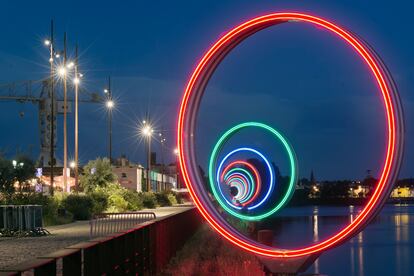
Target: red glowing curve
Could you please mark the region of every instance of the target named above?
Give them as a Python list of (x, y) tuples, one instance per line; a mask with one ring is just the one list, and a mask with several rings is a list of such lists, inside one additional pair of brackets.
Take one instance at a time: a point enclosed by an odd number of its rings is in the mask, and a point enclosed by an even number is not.
[[(382, 204), (384, 195), (388, 188), (387, 184), (389, 180), (397, 174), (403, 143), (403, 139), (395, 136), (402, 131), (403, 124), (394, 118), (400, 114), (394, 110), (399, 108), (395, 95), (390, 95), (389, 79), (385, 79), (386, 74), (381, 71), (382, 66), (369, 49), (364, 43), (340, 27), (330, 22), (315, 16), (299, 13), (273, 13), (250, 20), (234, 28), (221, 37), (207, 52), (200, 61), (189, 80), (182, 99), (178, 118), (177, 139), (181, 172), (188, 189), (200, 213), (216, 231), (232, 243), (246, 250), (263, 256), (292, 258), (317, 253), (337, 245), (345, 241), (362, 229), (362, 228)], [(224, 55), (239, 42), (256, 31), (276, 24), (291, 21), (299, 21), (313, 24), (328, 30), (340, 37), (352, 47), (366, 63), (374, 76), (382, 96), (386, 112), (388, 133), (386, 154), (380, 178), (372, 196), (358, 217), (352, 222), (336, 234), (321, 242), (307, 247), (289, 250), (285, 249), (277, 249), (246, 241), (221, 224), (211, 213), (195, 191), (189, 175), (189, 166), (186, 161), (185, 148), (185, 137), (189, 135), (185, 130), (185, 125), (189, 101), (197, 85), (201, 86), (209, 80), (203, 80), (205, 71), (213, 71), (219, 60), (219, 55)], [(395, 128), (398, 127), (399, 133)]]

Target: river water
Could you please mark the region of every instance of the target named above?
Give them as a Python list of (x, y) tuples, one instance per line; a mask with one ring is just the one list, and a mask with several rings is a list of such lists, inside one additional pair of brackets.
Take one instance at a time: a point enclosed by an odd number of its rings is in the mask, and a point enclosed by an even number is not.
[[(386, 205), (378, 217), (359, 234), (347, 242), (322, 254), (318, 260), (308, 269), (307, 273), (317, 273), (331, 275), (406, 275), (414, 275), (414, 205)], [(285, 209), (280, 215), (281, 222), (275, 231), (274, 245), (278, 247), (293, 248), (318, 242), (330, 236), (354, 219), (358, 215), (360, 208), (351, 206), (343, 207), (309, 206), (305, 207), (294, 207)]]

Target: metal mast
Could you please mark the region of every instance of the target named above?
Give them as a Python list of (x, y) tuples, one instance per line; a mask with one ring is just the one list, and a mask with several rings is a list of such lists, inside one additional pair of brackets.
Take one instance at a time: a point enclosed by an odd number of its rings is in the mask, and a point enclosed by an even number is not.
[(79, 175), (78, 166), (79, 162), (78, 157), (78, 88), (79, 84), (78, 67), (78, 45), (76, 45), (75, 54), (75, 69), (74, 67), (75, 77), (74, 81), (75, 87), (75, 166), (74, 170), (75, 178), (75, 191), (78, 191), (78, 179)]
[(50, 45), (50, 60), (49, 58), (50, 64), (50, 102), (51, 118), (49, 118), (50, 128), (50, 154), (49, 163), (51, 171), (50, 172), (50, 194), (53, 195), (54, 191), (54, 173), (55, 157), (54, 153), (55, 145), (55, 117), (54, 108), (55, 104), (54, 93), (54, 40), (54, 27), (53, 20), (51, 20), (51, 24)]
[(64, 146), (64, 151), (63, 180), (63, 185), (64, 191), (67, 191), (67, 75), (66, 70), (67, 64), (67, 42), (66, 31), (64, 34), (64, 53), (63, 70), (65, 70), (63, 74), (63, 78), (64, 106), (64, 135), (64, 143), (63, 148)]

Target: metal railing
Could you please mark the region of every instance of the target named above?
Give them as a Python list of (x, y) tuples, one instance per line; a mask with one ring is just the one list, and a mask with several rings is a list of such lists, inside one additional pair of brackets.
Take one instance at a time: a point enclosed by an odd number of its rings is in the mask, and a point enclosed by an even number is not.
[(42, 205), (0, 205), (0, 235), (6, 236), (21, 235), (39, 235), (48, 233), (43, 229), (42, 216)]
[(95, 215), (90, 221), (90, 238), (106, 235), (112, 233), (118, 232), (123, 230), (132, 228), (144, 222), (151, 220), (156, 219), (156, 216), (154, 212), (126, 212), (122, 213), (104, 213)]
[(144, 223), (136, 228), (111, 235), (72, 245), (66, 248), (37, 258), (29, 261), (11, 266), (6, 269), (0, 269), (0, 275), (106, 275), (155, 275), (163, 270), (176, 253), (195, 232), (202, 223), (202, 219), (197, 210), (193, 208), (185, 211)]

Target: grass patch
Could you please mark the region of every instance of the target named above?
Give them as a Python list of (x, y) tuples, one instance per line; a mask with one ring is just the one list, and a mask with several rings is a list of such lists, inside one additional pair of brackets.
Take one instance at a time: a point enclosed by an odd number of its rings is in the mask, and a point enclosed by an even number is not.
[(226, 241), (216, 233), (207, 225), (203, 225), (188, 241), (172, 260), (168, 266), (160, 275), (254, 275), (256, 276), (265, 275), (262, 266), (254, 255), (245, 252)]

